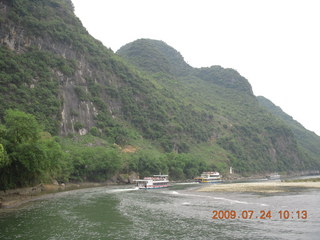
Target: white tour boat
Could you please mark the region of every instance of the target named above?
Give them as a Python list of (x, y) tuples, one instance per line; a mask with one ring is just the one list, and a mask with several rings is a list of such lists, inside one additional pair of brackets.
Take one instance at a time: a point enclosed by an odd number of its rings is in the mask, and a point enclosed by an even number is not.
[(219, 172), (203, 172), (200, 177), (196, 177), (195, 180), (196, 182), (203, 183), (211, 183), (220, 182), (221, 180), (221, 176)]
[(140, 189), (150, 189), (165, 188), (169, 186), (169, 184), (168, 175), (155, 175), (152, 177), (144, 177), (144, 179), (139, 180), (135, 180), (136, 184), (136, 186)]

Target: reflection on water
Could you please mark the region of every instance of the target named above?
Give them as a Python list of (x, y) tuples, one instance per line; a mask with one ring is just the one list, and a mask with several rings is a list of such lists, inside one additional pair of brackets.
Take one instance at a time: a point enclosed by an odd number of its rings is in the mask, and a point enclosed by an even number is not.
[[(320, 229), (320, 212), (318, 206), (320, 202), (320, 191), (306, 191), (298, 193), (276, 194), (271, 195), (231, 193), (196, 192), (197, 185), (177, 185), (167, 189), (149, 190), (138, 190), (126, 187), (118, 188), (99, 188), (82, 190), (59, 194), (52, 198), (31, 203), (18, 210), (2, 212), (0, 216), (0, 239), (220, 239), (319, 239)], [(239, 213), (247, 210), (254, 211), (255, 216), (259, 216), (260, 211), (271, 211), (273, 216), (269, 219), (260, 219), (255, 217), (251, 219), (212, 219), (214, 210), (229, 211), (233, 210)], [(279, 210), (293, 212), (304, 210), (308, 210), (308, 219), (298, 219), (295, 214), (286, 219), (279, 219)]]

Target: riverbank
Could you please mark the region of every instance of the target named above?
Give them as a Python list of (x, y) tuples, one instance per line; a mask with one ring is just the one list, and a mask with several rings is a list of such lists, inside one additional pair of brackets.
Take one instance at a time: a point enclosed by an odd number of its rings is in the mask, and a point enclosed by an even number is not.
[(203, 187), (197, 190), (201, 192), (245, 192), (268, 193), (277, 193), (294, 191), (298, 190), (315, 189), (320, 189), (320, 182), (305, 181), (301, 181), (297, 182), (285, 182), (275, 181), (253, 182), (241, 183), (219, 184), (215, 184)]
[(16, 207), (26, 202), (36, 200), (46, 195), (62, 192), (80, 189), (96, 187), (104, 186), (121, 185), (130, 184), (134, 182), (134, 180), (139, 178), (138, 173), (132, 172), (128, 174), (120, 174), (116, 175), (109, 180), (105, 182), (100, 183), (92, 182), (88, 182), (59, 184), (56, 180), (52, 180), (52, 184), (40, 184), (36, 186), (23, 188), (12, 189), (4, 191), (0, 191), (0, 208), (9, 208)]
[(17, 207), (27, 202), (39, 199), (43, 197), (47, 197), (51, 194), (87, 188), (103, 186), (108, 185), (104, 183), (96, 183), (86, 182), (84, 183), (80, 183), (74, 184), (76, 183), (58, 184), (40, 184), (36, 186), (32, 187), (21, 188), (8, 190), (4, 191), (0, 191), (0, 208), (10, 208)]

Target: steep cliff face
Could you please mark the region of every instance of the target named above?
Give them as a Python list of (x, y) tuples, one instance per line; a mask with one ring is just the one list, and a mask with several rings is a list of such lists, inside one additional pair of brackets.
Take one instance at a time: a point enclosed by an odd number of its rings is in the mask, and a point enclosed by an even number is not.
[[(92, 81), (108, 84), (116, 78), (112, 73), (106, 74), (106, 70), (98, 70), (91, 56), (98, 47), (102, 49), (101, 54), (108, 58), (111, 52), (103, 47), (102, 44), (90, 37), (87, 32), (82, 26), (79, 20), (74, 15), (71, 1), (0, 1), (1, 20), (0, 33), (0, 43), (2, 47), (10, 49), (17, 55), (21, 55), (32, 52), (40, 51), (56, 58), (61, 58), (67, 62), (72, 62), (73, 68), (68, 75), (60, 69), (51, 69), (51, 75), (52, 81), (59, 83), (59, 91), (57, 91), (55, 97), (61, 99), (61, 104), (59, 113), (55, 112), (54, 115), (48, 116), (60, 120), (60, 133), (64, 135), (68, 133), (76, 132), (85, 133), (96, 124), (95, 119), (98, 112), (93, 102), (85, 97), (89, 93), (88, 86), (88, 78)], [(37, 87), (38, 81), (31, 79), (33, 88)], [(47, 64), (39, 58), (35, 60), (40, 64)]]

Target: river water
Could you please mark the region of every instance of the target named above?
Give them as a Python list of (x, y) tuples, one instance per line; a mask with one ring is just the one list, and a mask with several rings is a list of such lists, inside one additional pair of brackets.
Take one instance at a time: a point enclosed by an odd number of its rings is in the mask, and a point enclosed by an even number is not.
[[(231, 193), (197, 192), (198, 185), (184, 185), (180, 184), (166, 189), (148, 190), (137, 190), (132, 187), (103, 187), (59, 193), (48, 199), (44, 199), (31, 202), (17, 209), (8, 209), (0, 211), (0, 239), (30, 239), (34, 240), (43, 239), (53, 240), (60, 239), (159, 239), (163, 240), (168, 239), (257, 239), (320, 239), (320, 190), (295, 191), (287, 193), (261, 194), (251, 193)], [(220, 215), (222, 219), (212, 219), (214, 210), (224, 212), (233, 211), (237, 214), (235, 219), (226, 219), (225, 215)], [(266, 218), (260, 220), (261, 214), (270, 212)], [(252, 214), (248, 220), (248, 213)], [(283, 211), (281, 217), (279, 211)], [(284, 216), (284, 211), (288, 211)]]

